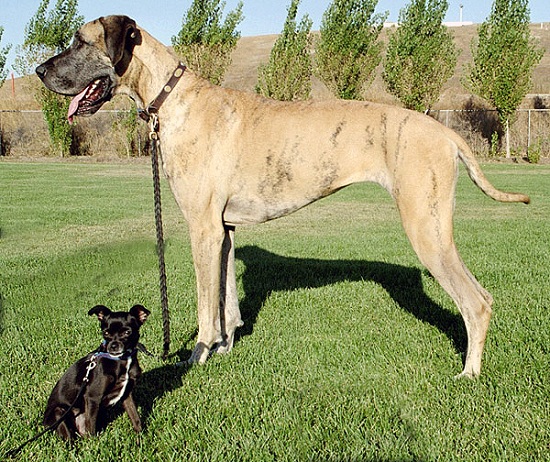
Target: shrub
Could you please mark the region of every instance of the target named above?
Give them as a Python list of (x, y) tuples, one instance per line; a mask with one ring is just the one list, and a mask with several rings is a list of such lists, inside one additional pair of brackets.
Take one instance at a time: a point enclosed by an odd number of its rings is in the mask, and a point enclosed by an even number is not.
[(222, 20), (222, 13), (226, 3), (219, 0), (193, 0), (192, 4), (186, 13), (182, 22), (182, 27), (178, 34), (172, 37), (172, 45), (185, 64), (199, 75), (215, 84), (220, 84), (231, 61), (231, 55), (241, 34), (235, 30), (243, 18), (242, 9), (242, 2)]
[(535, 164), (539, 163), (541, 158), (541, 154), (542, 150), (541, 142), (540, 140), (530, 146), (529, 147), (527, 151), (527, 157), (529, 162)]
[(316, 46), (315, 71), (318, 76), (335, 96), (345, 99), (362, 99), (366, 87), (371, 83), (375, 76), (374, 72), (381, 60), (382, 44), (378, 39), (388, 13), (373, 16), (378, 0), (335, 0), (324, 13), (320, 31), (320, 38)]
[(399, 20), (399, 27), (391, 34), (386, 55), (383, 77), (389, 92), (398, 98), (406, 108), (422, 112), (430, 109), (440, 96), (443, 84), (452, 76), (456, 65), (458, 54), (451, 34), (442, 23), (448, 7), (447, 1), (435, 0), (413, 0), (408, 6), (400, 11)]
[(279, 100), (289, 101), (309, 98), (311, 91), (311, 83), (312, 65), (310, 53), (311, 40), (310, 33), (312, 22), (307, 15), (303, 17), (299, 25), (296, 24), (297, 11), (300, 0), (292, 0), (282, 33), (276, 41), (271, 51), (269, 62), (259, 67), (258, 72), (258, 83), (255, 90), (264, 96)]

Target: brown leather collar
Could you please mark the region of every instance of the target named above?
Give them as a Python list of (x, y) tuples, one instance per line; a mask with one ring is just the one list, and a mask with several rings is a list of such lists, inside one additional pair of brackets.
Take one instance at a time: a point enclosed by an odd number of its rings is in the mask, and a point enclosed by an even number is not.
[(186, 66), (180, 62), (170, 78), (156, 98), (148, 105), (146, 109), (139, 111), (139, 114), (142, 119), (146, 121), (149, 121), (151, 114), (156, 114), (162, 105), (181, 78), (186, 70)]

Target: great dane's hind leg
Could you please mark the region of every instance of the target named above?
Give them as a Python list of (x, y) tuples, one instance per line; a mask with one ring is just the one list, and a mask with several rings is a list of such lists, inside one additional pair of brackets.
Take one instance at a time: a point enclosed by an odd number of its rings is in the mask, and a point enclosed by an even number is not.
[(478, 282), (462, 262), (454, 242), (452, 220), (454, 185), (449, 184), (437, 193), (426, 200), (421, 200), (422, 195), (401, 195), (397, 200), (402, 218), (404, 228), (411, 243), (420, 260), (456, 303), (465, 323), (468, 340), (467, 353), (463, 371), (460, 376), (474, 377), (480, 375), (482, 355), (491, 316), (492, 297)]
[(238, 303), (238, 297), (236, 283), (235, 260), (235, 231), (234, 227), (225, 227), (225, 235), (222, 248), (221, 269), (220, 294), (220, 314), (222, 337), (222, 341), (216, 351), (219, 353), (228, 353), (233, 347), (235, 331), (239, 327), (243, 325)]
[(203, 363), (207, 360), (211, 350), (216, 344), (220, 344), (223, 340), (222, 336), (220, 314), (220, 272), (222, 257), (222, 248), (225, 235), (223, 224), (203, 218), (189, 223), (190, 236), (196, 277), (198, 304), (198, 319), (199, 331), (196, 345), (188, 361), (190, 363)]

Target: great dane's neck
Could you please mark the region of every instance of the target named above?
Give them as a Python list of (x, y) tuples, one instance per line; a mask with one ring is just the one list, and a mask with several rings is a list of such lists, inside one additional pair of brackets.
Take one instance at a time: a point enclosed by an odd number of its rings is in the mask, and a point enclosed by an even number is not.
[(126, 72), (121, 78), (121, 83), (120, 92), (131, 96), (142, 109), (146, 107), (161, 91), (178, 65), (179, 61), (176, 55), (164, 45), (142, 29), (140, 29), (142, 43), (134, 47), (132, 60)]

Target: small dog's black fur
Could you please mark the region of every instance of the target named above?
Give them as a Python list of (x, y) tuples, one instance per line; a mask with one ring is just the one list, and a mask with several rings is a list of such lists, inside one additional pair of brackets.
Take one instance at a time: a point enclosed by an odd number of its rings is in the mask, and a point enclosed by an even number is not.
[[(104, 340), (98, 350), (82, 358), (70, 367), (57, 383), (50, 396), (43, 420), (44, 425), (53, 426), (74, 402), (74, 407), (56, 428), (57, 433), (65, 440), (72, 440), (76, 437), (95, 434), (99, 411), (120, 402), (127, 413), (136, 432), (141, 432), (141, 422), (132, 395), (132, 390), (137, 379), (142, 374), (137, 359), (137, 349), (139, 337), (139, 329), (151, 312), (140, 305), (133, 306), (129, 312), (114, 312), (102, 305), (97, 305), (88, 312), (89, 315), (96, 315), (100, 322)], [(89, 380), (78, 398), (91, 359), (97, 364), (89, 373)]]

